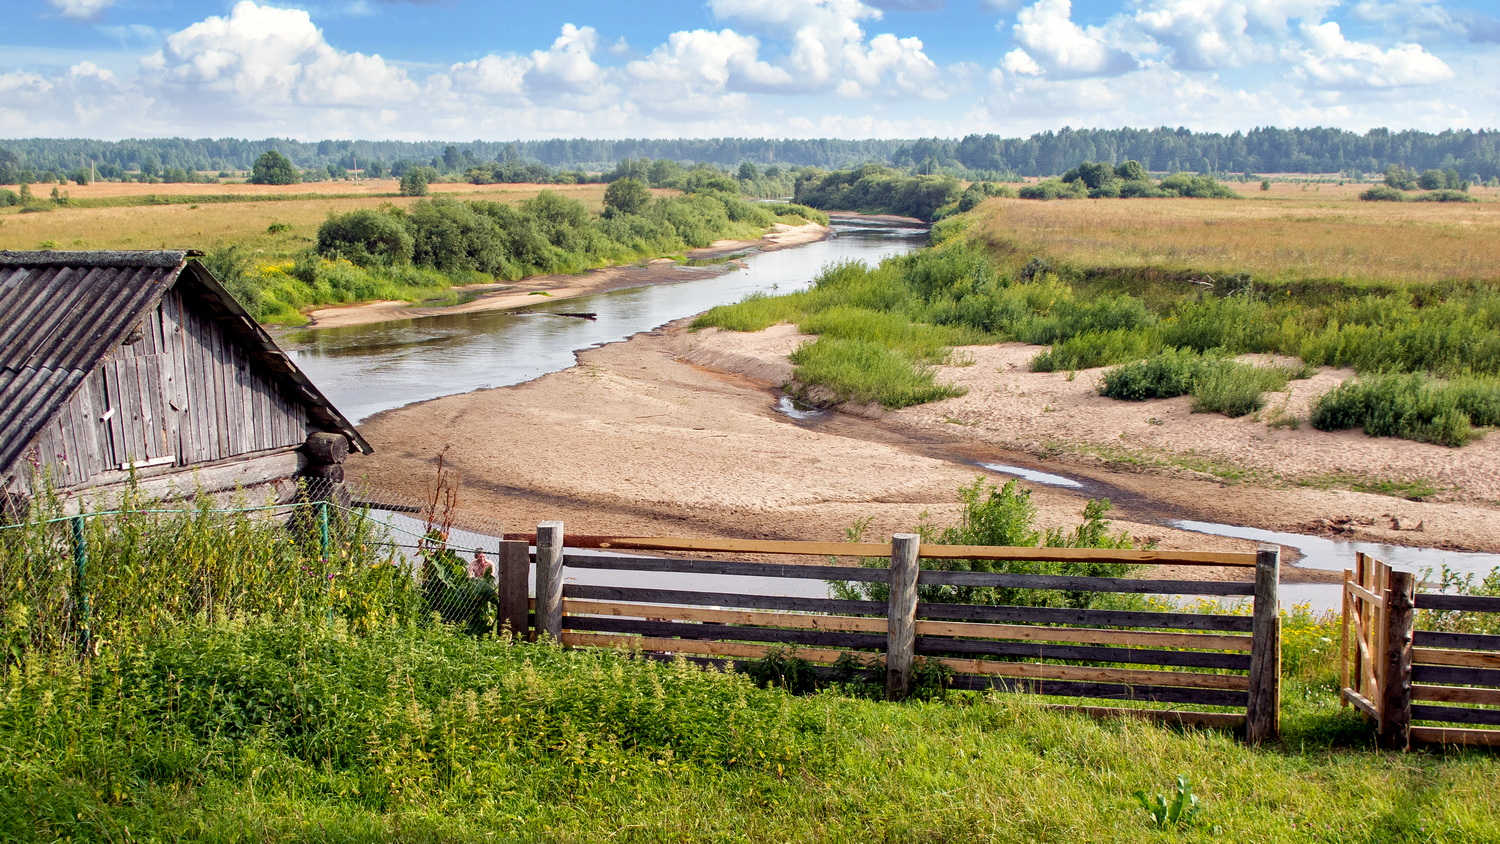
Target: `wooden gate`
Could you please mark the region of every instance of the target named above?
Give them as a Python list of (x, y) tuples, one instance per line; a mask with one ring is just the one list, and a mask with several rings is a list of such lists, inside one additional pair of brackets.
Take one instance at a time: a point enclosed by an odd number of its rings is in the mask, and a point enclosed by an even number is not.
[[(1500, 635), (1452, 631), (1456, 614), (1500, 614), (1500, 598), (1417, 592), (1414, 574), (1392, 570), (1385, 564), (1360, 553), (1354, 571), (1346, 571), (1343, 600), (1343, 626), (1342, 697), (1376, 722), (1381, 746), (1404, 750), (1412, 743), (1446, 743), (1500, 746), (1500, 730), (1486, 728), (1500, 723)], [(1418, 630), (1418, 609), (1425, 625), (1448, 630)]]

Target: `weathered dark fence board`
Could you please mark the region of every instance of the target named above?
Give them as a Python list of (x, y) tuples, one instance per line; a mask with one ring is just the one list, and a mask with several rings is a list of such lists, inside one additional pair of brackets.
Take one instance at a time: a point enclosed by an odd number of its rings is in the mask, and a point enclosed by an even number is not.
[(869, 582), (889, 582), (888, 569), (819, 565), (811, 565), (661, 558), (612, 557), (567, 554), (564, 559), (564, 565), (571, 568), (603, 570), (708, 574), (779, 578), (793, 578), (823, 580), (843, 580)]
[(1412, 704), (1411, 709), (1411, 719), (1422, 720), (1491, 725), (1500, 725), (1500, 709), (1481, 709), (1420, 704)]
[(1487, 669), (1426, 665), (1414, 665), (1412, 671), (1412, 681), (1418, 683), (1483, 686), (1500, 686), (1500, 669)]
[[(1420, 648), (1441, 648), (1500, 651), (1500, 635), (1461, 633), (1451, 633), (1419, 630), (1414, 632), (1414, 646)], [(1420, 603), (1420, 594), (1417, 601)]]
[(1160, 665), (1237, 670), (1249, 670), (1250, 656), (1243, 654), (1157, 650), (1079, 645), (1058, 645), (1003, 641), (956, 639), (939, 637), (919, 636), (916, 643), (917, 652), (923, 654), (955, 654), (1022, 657), (1033, 659), (1072, 660), (1096, 662)]
[(1100, 592), (1143, 594), (1177, 594), (1243, 596), (1254, 595), (1254, 584), (1246, 582), (1163, 580), (1131, 580), (1115, 578), (924, 570), (918, 576), (919, 585), (1009, 588), (1015, 589)]
[(1074, 681), (1042, 680), (996, 677), (984, 675), (960, 675), (953, 678), (952, 688), (971, 690), (992, 690), (1015, 693), (1165, 703), (1173, 703), (1239, 707), (1244, 707), (1248, 700), (1248, 693), (1241, 691), (1184, 688), (1165, 686), (1115, 684)]
[(752, 627), (706, 623), (646, 621), (611, 617), (567, 616), (562, 620), (564, 629), (580, 631), (608, 633), (622, 633), (658, 637), (677, 637), (698, 640), (764, 642), (834, 648), (866, 648), (883, 649), (886, 642), (886, 635)]
[(885, 602), (778, 596), (750, 595), (696, 591), (572, 584), (564, 584), (563, 598), (586, 600), (613, 601), (754, 609), (845, 615), (885, 616), (887, 608)]
[(1418, 593), (1415, 597), (1415, 608), (1420, 609), (1471, 612), (1500, 612), (1500, 597), (1452, 595), (1425, 593)]
[(932, 603), (918, 604), (918, 618), (932, 620), (955, 620), (1116, 627), (1132, 627), (1158, 629), (1203, 630), (1233, 632), (1251, 632), (1252, 617), (1208, 614), (1101, 610), (1040, 607), (990, 606)]

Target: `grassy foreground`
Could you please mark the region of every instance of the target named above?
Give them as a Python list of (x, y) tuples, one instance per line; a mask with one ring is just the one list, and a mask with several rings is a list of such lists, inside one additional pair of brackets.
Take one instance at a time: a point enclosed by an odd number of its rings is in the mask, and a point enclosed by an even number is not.
[[(1130, 721), (1100, 721), (1042, 710), (1030, 699), (1002, 696), (892, 705), (825, 694), (802, 698), (754, 686), (746, 677), (598, 651), (577, 651), (414, 628), (354, 637), (334, 629), (288, 629), (262, 625), (186, 625), (79, 674), (75, 665), (36, 663), (12, 671), (0, 694), (0, 840), (416, 841), (1199, 841), (1479, 841), (1500, 839), (1500, 760), (1473, 753), (1390, 755), (1331, 743), (1365, 736), (1354, 716), (1329, 704), (1327, 664), (1305, 667), (1288, 688), (1287, 746), (1251, 750), (1227, 734), (1178, 730)], [(1205, 808), (1191, 826), (1157, 829), (1132, 792), (1170, 792), (1183, 774)]]

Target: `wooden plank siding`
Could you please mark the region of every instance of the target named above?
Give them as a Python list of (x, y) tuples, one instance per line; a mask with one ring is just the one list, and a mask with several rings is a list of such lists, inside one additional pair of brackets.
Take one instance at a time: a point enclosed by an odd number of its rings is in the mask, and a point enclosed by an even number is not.
[(194, 308), (176, 289), (168, 292), (141, 325), (140, 340), (116, 347), (86, 378), (74, 395), (43, 429), (37, 441), (39, 452), (61, 488), (74, 488), (117, 482), (122, 464), (172, 457), (173, 463), (148, 471), (156, 474), (235, 457), (300, 446), (313, 429), (301, 403), (287, 399), (268, 373), (258, 372), (246, 350), (226, 336), (219, 324)]

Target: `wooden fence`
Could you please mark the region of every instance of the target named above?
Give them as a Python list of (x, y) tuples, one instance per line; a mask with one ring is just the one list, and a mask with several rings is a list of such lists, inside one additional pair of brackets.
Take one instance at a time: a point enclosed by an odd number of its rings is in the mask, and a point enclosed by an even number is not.
[[(1405, 750), (1413, 743), (1446, 743), (1500, 746), (1500, 730), (1483, 728), (1500, 725), (1500, 635), (1416, 630), (1416, 609), (1440, 612), (1500, 613), (1500, 597), (1457, 596), (1417, 591), (1415, 574), (1397, 571), (1367, 555), (1357, 554), (1355, 570), (1344, 572), (1342, 698), (1376, 722), (1381, 746)], [(1414, 720), (1441, 724), (1413, 726)]]
[[(706, 660), (754, 660), (781, 646), (811, 663), (833, 664), (846, 654), (883, 660), (887, 698), (907, 696), (919, 660), (933, 660), (951, 670), (953, 687), (1143, 704), (1142, 709), (1092, 705), (1060, 707), (1089, 714), (1148, 718), (1194, 725), (1242, 728), (1253, 744), (1275, 737), (1279, 724), (1280, 621), (1277, 605), (1279, 548), (1264, 545), (1257, 554), (929, 545), (914, 535), (896, 535), (891, 544), (575, 537), (566, 546), (561, 522), (543, 522), (534, 534), (536, 571), (535, 630), (566, 645), (620, 647)], [(918, 587), (942, 585), (1026, 590), (1251, 598), (1253, 614), (1092, 609), (935, 603), (918, 600)], [(781, 596), (723, 591), (564, 583), (567, 570), (736, 576), (880, 583), (890, 587), (887, 601)], [(1255, 581), (1162, 580), (921, 570), (922, 558), (1247, 567), (1255, 570)], [(889, 566), (876, 568), (809, 563), (578, 553), (583, 546), (620, 550), (751, 555), (888, 558)], [(501, 551), (502, 618), (516, 631), (526, 626), (524, 540)], [(1189, 711), (1171, 707), (1184, 704), (1242, 711)]]

